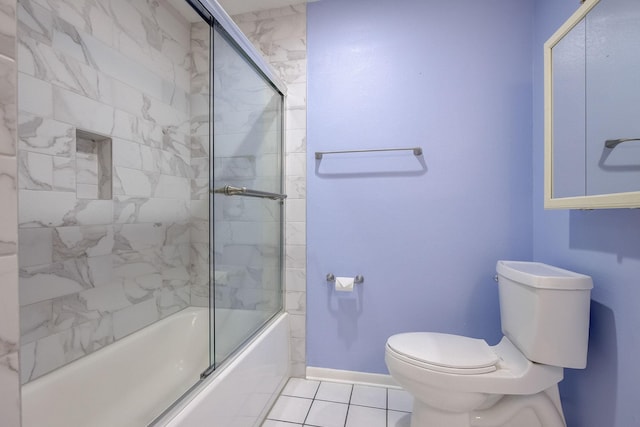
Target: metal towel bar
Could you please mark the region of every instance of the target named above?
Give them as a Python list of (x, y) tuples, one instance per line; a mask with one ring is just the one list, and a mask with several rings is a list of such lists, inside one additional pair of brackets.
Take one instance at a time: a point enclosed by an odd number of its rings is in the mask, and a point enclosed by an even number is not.
[(241, 196), (261, 198), (265, 198), (273, 200), (282, 200), (288, 197), (286, 194), (282, 194), (266, 192), (257, 190), (249, 189), (245, 187), (235, 187), (228, 185), (215, 189), (210, 192), (218, 194), (223, 194), (227, 196)]
[(354, 153), (376, 152), (395, 151), (406, 151), (411, 150), (416, 157), (423, 154), (421, 147), (410, 147), (408, 148), (389, 148), (373, 149), (353, 150), (331, 151), (323, 151), (315, 152), (315, 159), (322, 159), (325, 154), (331, 154)]

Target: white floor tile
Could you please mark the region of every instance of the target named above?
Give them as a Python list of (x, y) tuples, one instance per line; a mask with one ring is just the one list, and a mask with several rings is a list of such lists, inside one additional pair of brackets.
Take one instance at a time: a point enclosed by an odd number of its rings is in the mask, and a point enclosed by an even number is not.
[(411, 412), (413, 409), (413, 397), (407, 392), (403, 390), (392, 389), (388, 389), (388, 409), (393, 410), (407, 412)]
[(315, 381), (298, 378), (290, 378), (288, 382), (283, 390), (281, 394), (284, 395), (297, 397), (314, 398), (320, 383), (319, 381)]
[(409, 393), (400, 389), (369, 386), (291, 378), (287, 384), (261, 427), (410, 427), (413, 398)]
[(382, 387), (377, 387), (358, 385), (354, 385), (354, 386), (350, 402), (353, 405), (358, 405), (386, 409), (387, 405), (387, 389)]
[(285, 422), (281, 421), (267, 420), (262, 424), (262, 427), (302, 427), (302, 424)]
[(345, 427), (386, 427), (387, 420), (386, 411), (382, 409), (350, 405), (348, 413)]
[(336, 402), (343, 403), (349, 403), (350, 398), (353, 385), (351, 384), (347, 384), (328, 382), (323, 381), (320, 385), (317, 393), (315, 398), (319, 400), (323, 400)]
[(286, 396), (280, 396), (277, 400), (267, 417), (269, 420), (285, 421), (302, 424), (307, 416), (312, 400), (308, 399)]
[(324, 401), (319, 400), (315, 400), (312, 405), (304, 425), (323, 427), (344, 427), (347, 413), (348, 404)]
[(387, 411), (387, 427), (410, 427), (411, 417), (411, 413), (394, 411)]

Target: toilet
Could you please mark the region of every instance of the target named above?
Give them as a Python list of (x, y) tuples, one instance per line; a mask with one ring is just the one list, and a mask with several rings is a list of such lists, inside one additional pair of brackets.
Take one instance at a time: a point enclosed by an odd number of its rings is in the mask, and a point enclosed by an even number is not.
[(391, 336), (386, 342), (385, 359), (389, 372), (396, 382), (415, 398), (410, 427), (566, 427), (557, 385), (563, 378), (563, 368), (585, 368), (588, 342), (590, 293), (593, 286), (591, 277), (541, 263), (513, 261), (498, 261), (496, 266), (503, 337), (497, 345), (489, 346), (484, 340), (455, 335), (430, 332), (403, 333)]

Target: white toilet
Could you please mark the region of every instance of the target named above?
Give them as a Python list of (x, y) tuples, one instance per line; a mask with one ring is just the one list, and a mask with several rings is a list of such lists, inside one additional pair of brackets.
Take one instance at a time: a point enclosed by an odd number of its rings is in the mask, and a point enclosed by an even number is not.
[(504, 427), (566, 427), (557, 385), (563, 378), (563, 367), (584, 368), (586, 364), (589, 322), (590, 292), (593, 286), (591, 277), (543, 264), (531, 262), (497, 261), (497, 271), (502, 331), (505, 337), (495, 346), (490, 346), (483, 340), (454, 335), (427, 332), (405, 333), (392, 336), (388, 339), (385, 352), (385, 360), (390, 373), (397, 383), (414, 396), (411, 427), (467, 427), (471, 426)]

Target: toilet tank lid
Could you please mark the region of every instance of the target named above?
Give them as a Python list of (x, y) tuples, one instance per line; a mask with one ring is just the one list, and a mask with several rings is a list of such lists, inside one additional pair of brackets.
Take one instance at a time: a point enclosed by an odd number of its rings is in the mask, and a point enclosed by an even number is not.
[(497, 262), (496, 270), (498, 275), (522, 284), (537, 288), (568, 290), (588, 290), (593, 288), (593, 283), (591, 277), (586, 275), (537, 262), (511, 261), (504, 261), (502, 260)]

